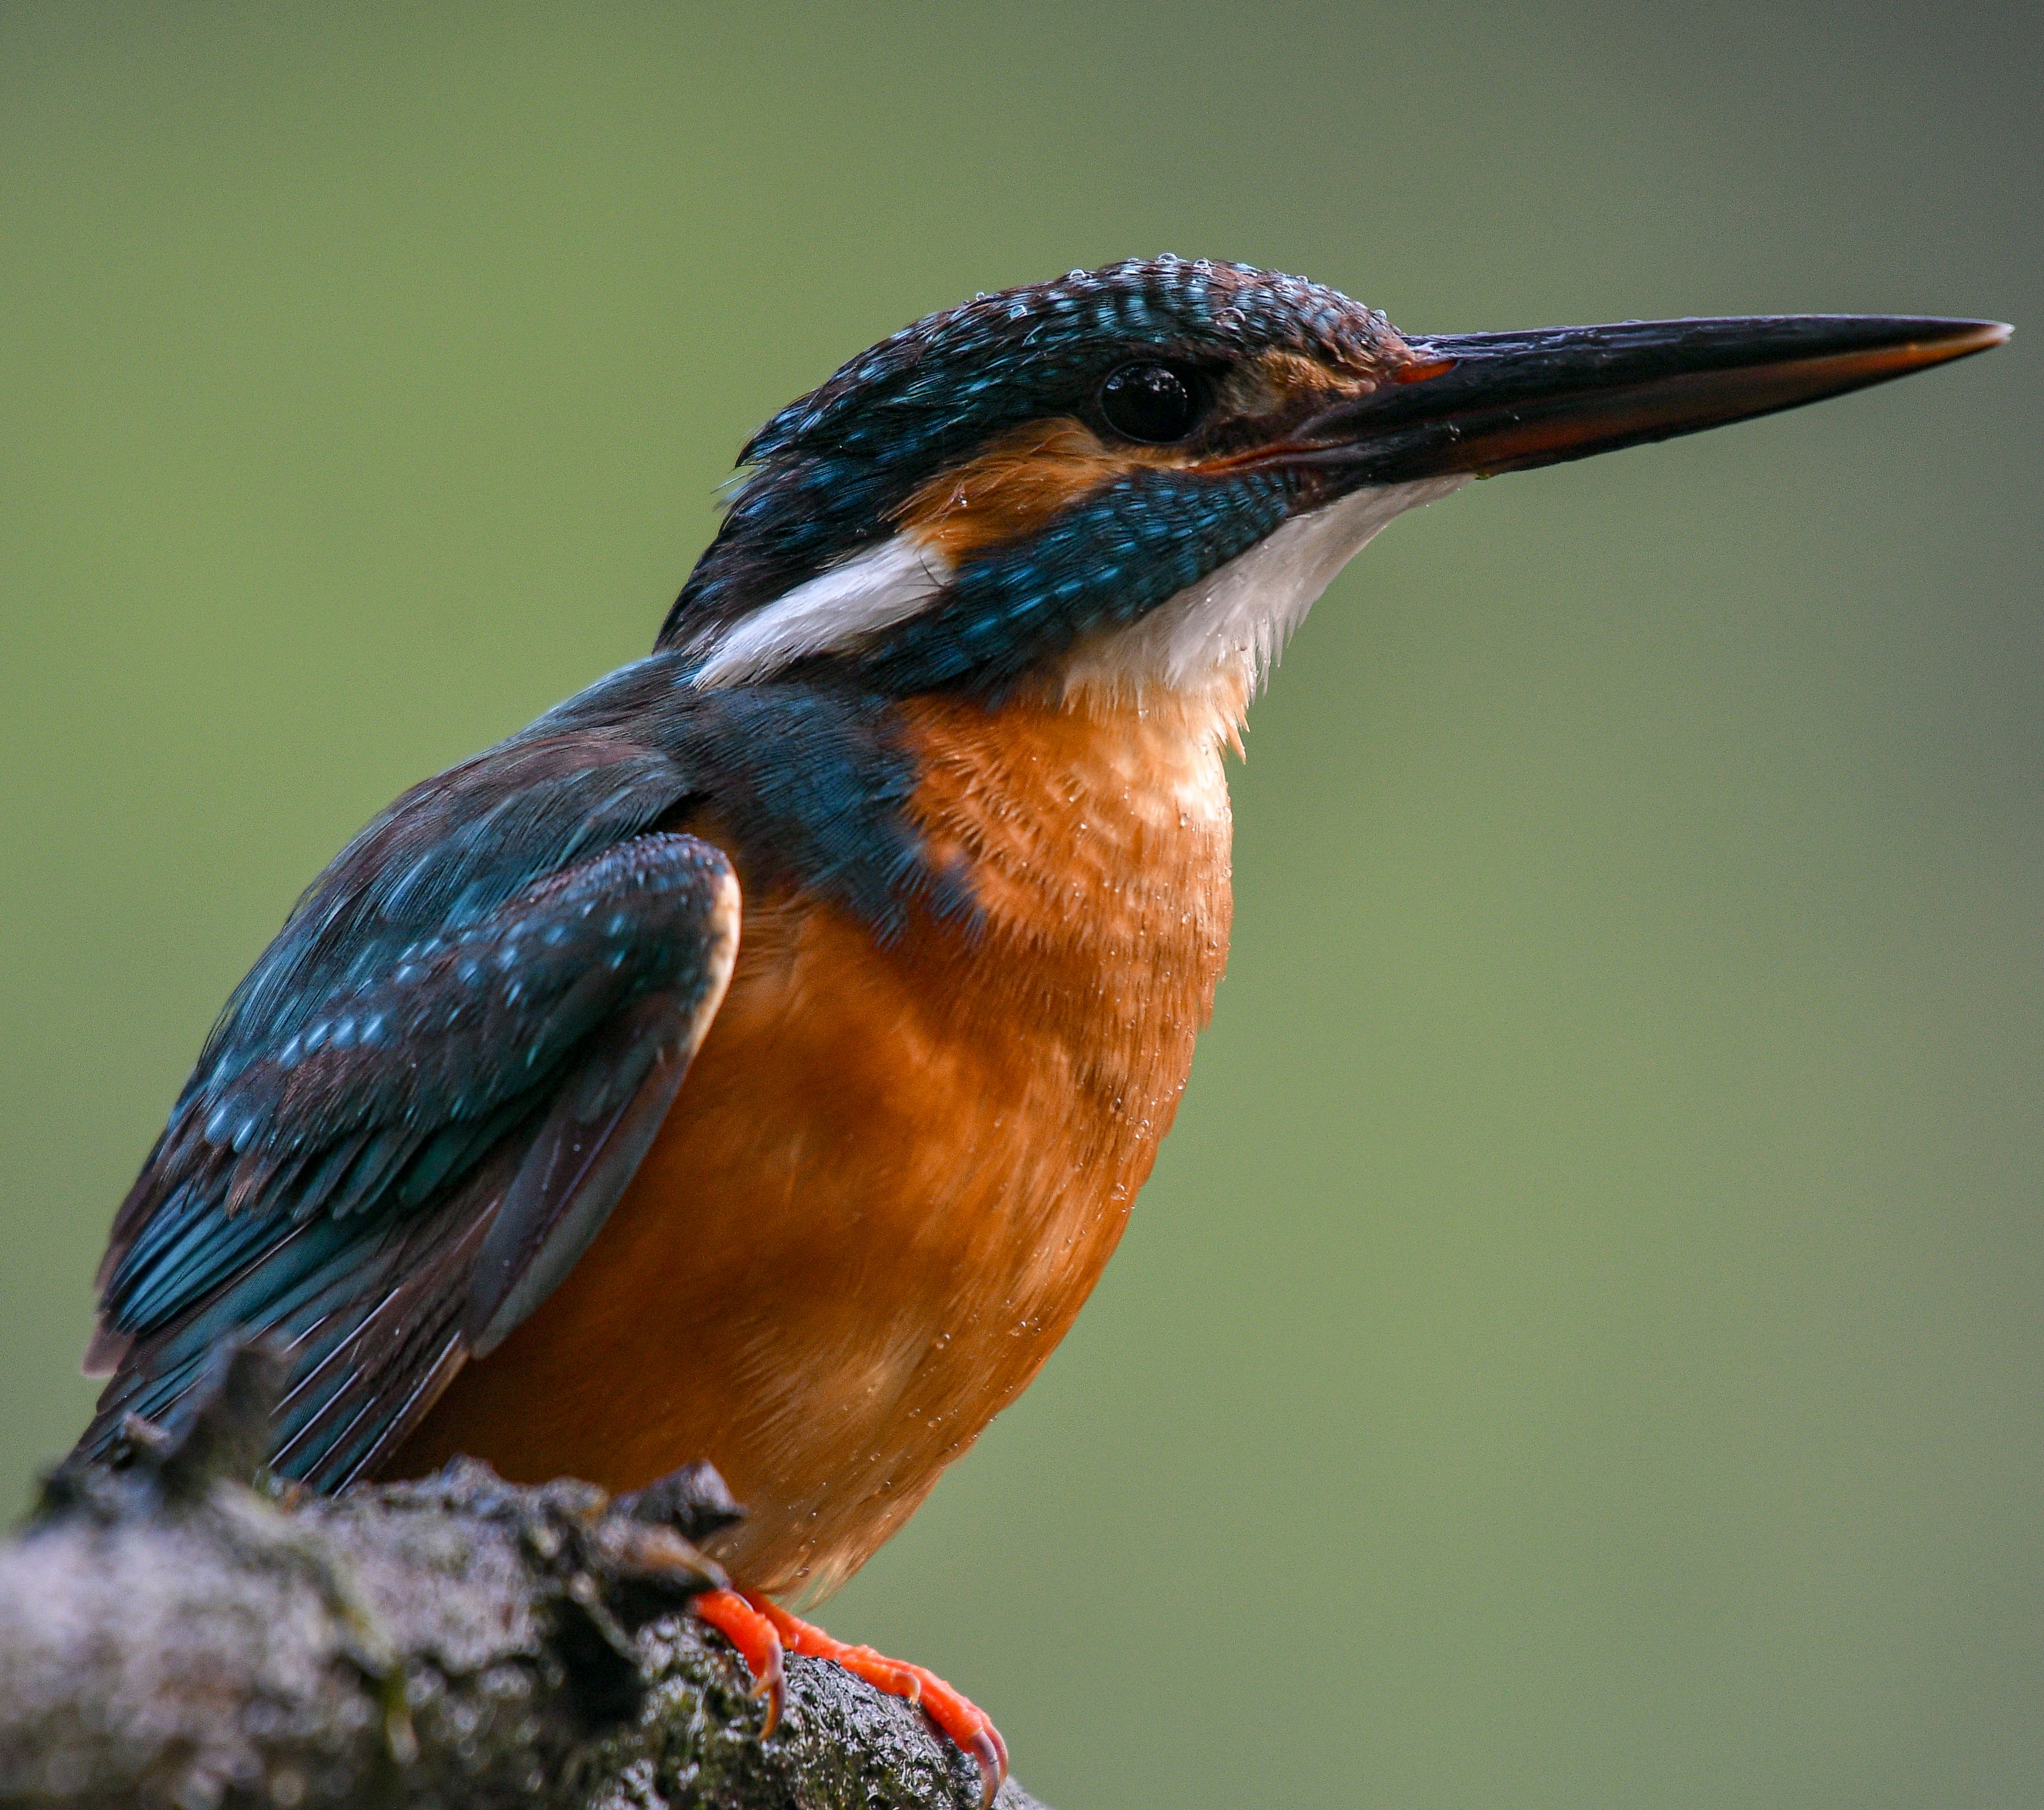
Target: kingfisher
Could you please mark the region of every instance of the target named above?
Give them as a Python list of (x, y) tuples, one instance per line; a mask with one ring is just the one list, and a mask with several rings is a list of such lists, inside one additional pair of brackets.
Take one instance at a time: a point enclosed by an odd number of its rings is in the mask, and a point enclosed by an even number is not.
[(2010, 331), (1988, 321), (1832, 316), (1695, 319), (1447, 336), (1408, 334), (1332, 288), (1243, 265), (1163, 256), (981, 296), (896, 332), (777, 414), (745, 446), (725, 513), (648, 655), (398, 798), (317, 877), (224, 1009), (110, 1232), (86, 1370), (110, 1378), (80, 1451), (104, 1456), (129, 1417), (171, 1415), (225, 1337), (265, 1337), (289, 1355), (268, 1463), (313, 1490), (422, 1473), (463, 1453), (527, 1482), (571, 1473), (620, 1491), (707, 1458), (748, 1510), (711, 1543), (734, 1582), (695, 1608), (734, 1643), (775, 1716), (783, 1651), (822, 1654), (915, 1701), (978, 1763), (990, 1801), (1008, 1762), (992, 1720), (928, 1671), (834, 1639), (793, 1613), (851, 1578), (1037, 1372), (1099, 1279), (1174, 1116), (1229, 945), (1231, 815), (1224, 760), (1286, 639), (1340, 567), (1392, 519), (1469, 482), (1782, 410), (1985, 350)]

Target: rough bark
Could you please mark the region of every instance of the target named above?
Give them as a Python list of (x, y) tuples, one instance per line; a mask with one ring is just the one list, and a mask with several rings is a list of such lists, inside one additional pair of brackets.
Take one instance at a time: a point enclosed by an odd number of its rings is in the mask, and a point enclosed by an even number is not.
[[(517, 1488), (466, 1460), (427, 1480), (314, 1499), (249, 1485), (279, 1370), (259, 1348), (225, 1353), (198, 1405), (171, 1434), (134, 1423), (121, 1463), (59, 1468), (25, 1528), (0, 1552), (0, 1806), (198, 1810), (216, 1807), (520, 1806), (593, 1810), (978, 1810), (978, 1770), (914, 1710), (823, 1662), (791, 1657), (782, 1727), (763, 1741), (763, 1710), (735, 1654), (684, 1613), (690, 1597), (724, 1581), (694, 1543), (735, 1513), (714, 1473), (699, 1466), (624, 1498), (575, 1481)], [(1042, 1810), (1011, 1782), (1000, 1810)]]

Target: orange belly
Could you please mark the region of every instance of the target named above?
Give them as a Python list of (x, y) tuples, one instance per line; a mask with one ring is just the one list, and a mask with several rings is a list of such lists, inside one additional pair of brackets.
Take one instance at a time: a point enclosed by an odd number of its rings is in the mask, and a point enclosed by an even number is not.
[(920, 917), (891, 948), (837, 909), (747, 886), (740, 954), (730, 990), (654, 1148), (605, 1228), (556, 1293), (496, 1353), (460, 1373), (394, 1467), (409, 1473), (467, 1451), (521, 1481), (571, 1473), (623, 1489), (706, 1456), (751, 1512), (719, 1549), (736, 1574), (762, 1589), (827, 1594), (899, 1527), (948, 1465), (1035, 1374), (1097, 1282), (1172, 1117), (1225, 955), (1229, 909), (1228, 803), (1210, 717), (1029, 699), (1001, 708), (930, 701), (910, 707), (924, 776), (912, 808), (936, 858), (962, 864), (985, 915), (978, 933)]

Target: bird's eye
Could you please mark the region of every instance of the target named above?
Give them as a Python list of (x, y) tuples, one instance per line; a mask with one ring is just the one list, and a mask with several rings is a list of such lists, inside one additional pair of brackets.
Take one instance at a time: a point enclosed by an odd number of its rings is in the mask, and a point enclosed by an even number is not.
[(1117, 432), (1135, 441), (1158, 444), (1180, 440), (1193, 428), (1199, 413), (1197, 380), (1189, 374), (1164, 363), (1144, 362), (1124, 365), (1108, 375), (1100, 392), (1100, 407), (1107, 423)]

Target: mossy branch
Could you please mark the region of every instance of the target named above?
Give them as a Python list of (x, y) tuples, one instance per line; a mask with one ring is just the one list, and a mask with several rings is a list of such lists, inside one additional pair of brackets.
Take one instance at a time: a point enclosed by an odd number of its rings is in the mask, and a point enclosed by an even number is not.
[[(282, 1369), (260, 1347), (228, 1351), (175, 1430), (133, 1424), (121, 1464), (59, 1467), (25, 1528), (0, 1551), (0, 1805), (50, 1810), (210, 1810), (211, 1806), (436, 1807), (445, 1810), (978, 1810), (978, 1771), (914, 1710), (824, 1662), (790, 1658), (782, 1725), (769, 1740), (736, 1655), (684, 1612), (690, 1599), (724, 1579), (694, 1544), (735, 1512), (714, 1472), (698, 1466), (624, 1498), (575, 1481), (517, 1488), (466, 1460), (424, 1481), (357, 1489), (332, 1500), (249, 1486)], [(1042, 1810), (1011, 1782), (1000, 1810)]]

